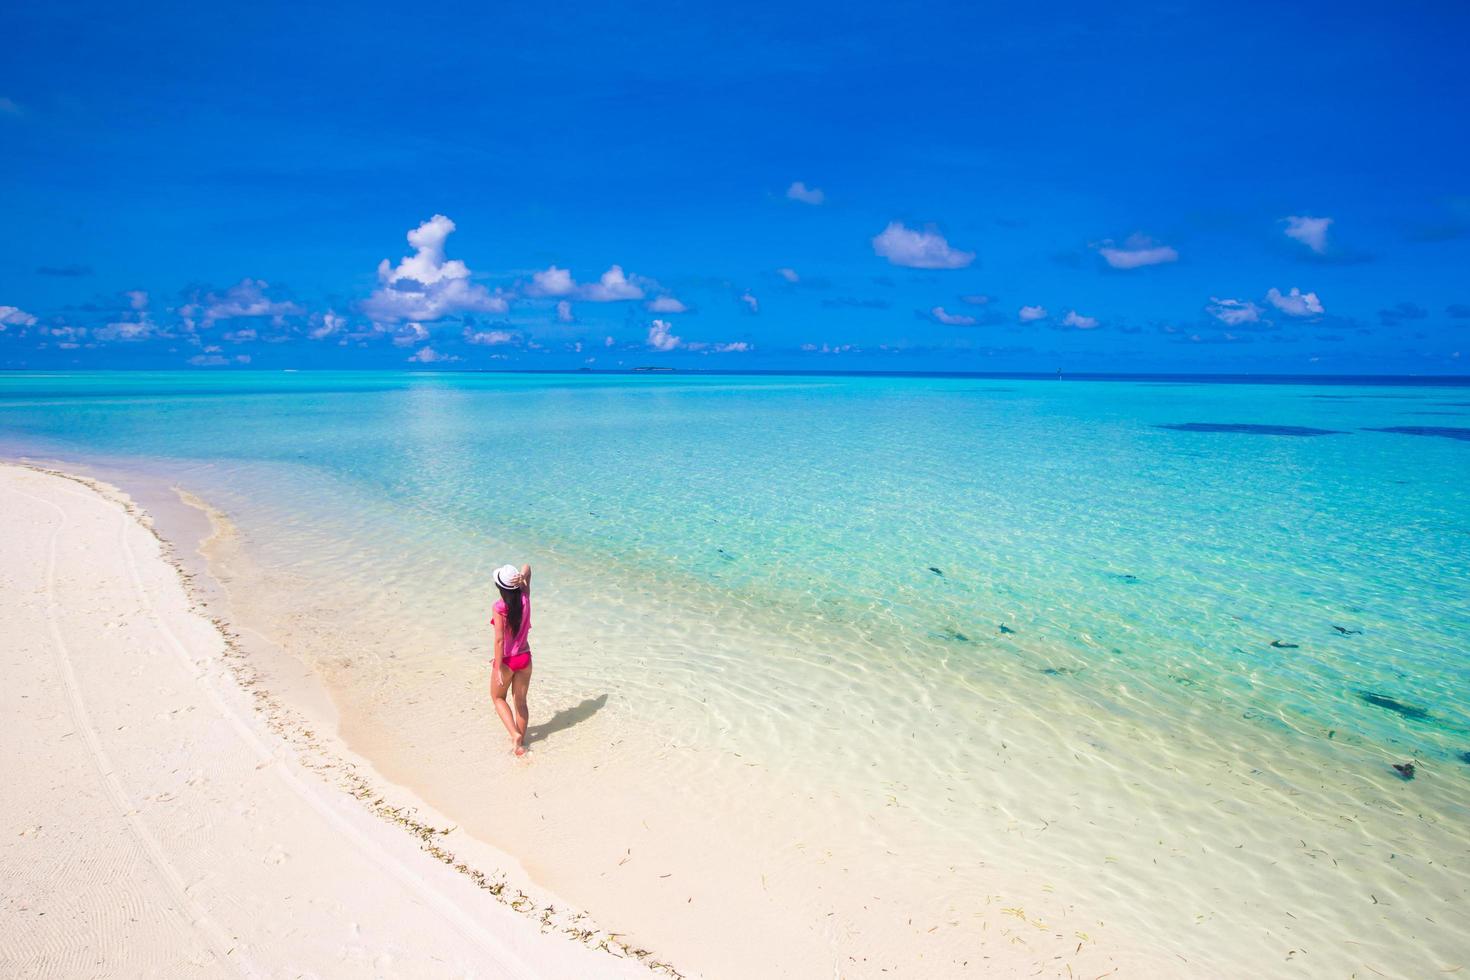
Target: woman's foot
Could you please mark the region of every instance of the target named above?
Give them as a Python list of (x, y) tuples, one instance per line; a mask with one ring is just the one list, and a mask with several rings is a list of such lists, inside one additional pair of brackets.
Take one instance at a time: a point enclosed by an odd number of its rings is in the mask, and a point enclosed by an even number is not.
[(514, 754), (517, 756), (523, 756), (526, 752), (526, 747), (519, 741), (514, 742)]

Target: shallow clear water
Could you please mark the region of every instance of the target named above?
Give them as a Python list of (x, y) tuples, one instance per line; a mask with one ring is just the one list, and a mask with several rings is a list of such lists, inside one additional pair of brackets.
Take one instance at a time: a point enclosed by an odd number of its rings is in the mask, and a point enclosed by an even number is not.
[[(326, 598), (300, 617), (358, 609), (355, 626), (392, 640), (393, 653), (368, 654), (378, 687), (395, 671), (474, 663), (482, 654), (484, 583), (495, 564), (529, 559), (539, 567), (536, 645), (549, 684), (615, 692), (630, 719), (657, 722), (672, 739), (739, 752), (798, 784), (819, 778), (877, 806), (899, 794), (943, 847), (975, 838), (977, 822), (1047, 812), (1045, 767), (1114, 804), (1184, 821), (1205, 837), (1271, 835), (1272, 808), (1208, 816), (1191, 801), (1216, 773), (1237, 768), (1323, 826), (1358, 804), (1376, 807), (1371, 837), (1442, 849), (1423, 900), (1463, 918), (1470, 808), (1470, 388), (1045, 381), (941, 378), (390, 374), (0, 376), (0, 452), (143, 464), (164, 471), (234, 517), (266, 566), (288, 570)], [(1129, 845), (1123, 821), (1062, 840), (1053, 858), (1070, 867)], [(1000, 733), (1021, 739), (1027, 776), (999, 777), (991, 755)], [(1454, 930), (1425, 937), (1388, 939), (1425, 947), (1426, 966), (1465, 950)], [(1433, 812), (1431, 836), (1396, 825), (1413, 810)], [(1413, 758), (1420, 776), (1405, 784), (1388, 767)], [(1134, 776), (1156, 769), (1180, 774), (1173, 786)], [(1126, 874), (1098, 891), (1127, 895)]]

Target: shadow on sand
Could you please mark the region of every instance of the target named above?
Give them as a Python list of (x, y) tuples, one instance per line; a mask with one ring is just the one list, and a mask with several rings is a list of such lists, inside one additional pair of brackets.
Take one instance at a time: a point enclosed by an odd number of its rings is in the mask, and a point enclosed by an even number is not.
[(575, 706), (559, 711), (549, 720), (541, 724), (531, 724), (527, 729), (525, 742), (528, 746), (558, 732), (563, 731), (588, 719), (606, 705), (608, 695), (604, 693), (596, 698), (587, 698)]

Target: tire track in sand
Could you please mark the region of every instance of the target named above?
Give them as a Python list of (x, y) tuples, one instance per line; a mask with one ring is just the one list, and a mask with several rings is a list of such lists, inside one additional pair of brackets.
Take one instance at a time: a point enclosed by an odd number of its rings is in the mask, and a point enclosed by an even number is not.
[(57, 615), (58, 601), (55, 585), (57, 549), (61, 534), (72, 523), (66, 510), (54, 503), (14, 487), (15, 492), (56, 512), (59, 519), (48, 537), (44, 585), (44, 608), (54, 661), (66, 691), (68, 710), (75, 728), (82, 736), (105, 793), (118, 811), (177, 905), (176, 910), (201, 937), (220, 965), (239, 975), (253, 978), (264, 975), (242, 956), (235, 956), (234, 943), (228, 933), (189, 897), (182, 878), (144, 822), (116, 775), (114, 767), (101, 742), (82, 697), (68, 647), (60, 629)]

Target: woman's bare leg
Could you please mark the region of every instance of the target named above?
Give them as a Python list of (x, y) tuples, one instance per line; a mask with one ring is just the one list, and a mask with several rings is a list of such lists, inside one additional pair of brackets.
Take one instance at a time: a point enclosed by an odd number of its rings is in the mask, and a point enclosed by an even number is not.
[(515, 711), (515, 731), (514, 735), (515, 751), (517, 755), (525, 754), (524, 741), (528, 723), (528, 708), (527, 699), (532, 667), (528, 665), (525, 669), (513, 673), (511, 685)]
[(515, 717), (510, 706), (505, 699), (512, 682), (512, 672), (503, 667), (497, 671), (492, 669), (490, 688), (492, 702), (497, 714), (507, 730), (514, 744), (519, 744), (520, 733), (517, 728)]

